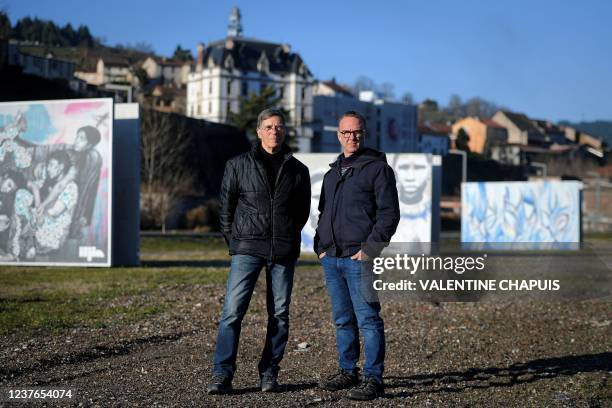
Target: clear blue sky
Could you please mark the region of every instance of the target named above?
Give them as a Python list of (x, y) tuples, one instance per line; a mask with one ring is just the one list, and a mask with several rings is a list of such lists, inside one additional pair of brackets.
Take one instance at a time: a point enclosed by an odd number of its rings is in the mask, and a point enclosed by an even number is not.
[(88, 25), (93, 35), (106, 37), (108, 44), (149, 42), (159, 54), (170, 56), (177, 44), (194, 51), (198, 41), (206, 43), (225, 37), (229, 12), (234, 4), (241, 9), (245, 36), (291, 44), (293, 50), (300, 53), (318, 79), (336, 78), (339, 82), (352, 83), (359, 75), (366, 75), (378, 82), (393, 83), (398, 96), (407, 91), (411, 92), (417, 101), (432, 97), (445, 106), (451, 94), (456, 93), (464, 99), (479, 96), (536, 118), (580, 120), (612, 119), (612, 2), (607, 0), (579, 1), (568, 0), (430, 1), (413, 0), (395, 1), (231, 1), (181, 0), (175, 1), (111, 0), (96, 2), (77, 0), (0, 0), (0, 7), (6, 10), (13, 23), (21, 17), (28, 16), (50, 19), (60, 24)]

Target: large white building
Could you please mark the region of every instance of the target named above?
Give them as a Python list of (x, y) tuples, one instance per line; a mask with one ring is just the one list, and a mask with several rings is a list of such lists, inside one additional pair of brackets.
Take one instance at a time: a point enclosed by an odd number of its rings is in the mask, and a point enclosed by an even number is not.
[(272, 87), (280, 100), (279, 107), (289, 111), (288, 124), (296, 133), (299, 151), (306, 152), (311, 151), (313, 108), (313, 92), (314, 78), (299, 54), (291, 52), (290, 47), (284, 44), (277, 44), (243, 37), (239, 10), (234, 8), (231, 15), (227, 38), (213, 42), (206, 46), (199, 44), (195, 71), (188, 75), (187, 92), (187, 116), (198, 118), (220, 123), (227, 123), (229, 112), (239, 112), (241, 98), (247, 97), (252, 93), (258, 94), (267, 87)]

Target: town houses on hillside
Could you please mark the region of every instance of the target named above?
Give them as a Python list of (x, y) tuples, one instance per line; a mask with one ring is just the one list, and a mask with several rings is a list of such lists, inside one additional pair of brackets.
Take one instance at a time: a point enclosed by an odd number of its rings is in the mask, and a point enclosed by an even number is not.
[(146, 107), (219, 123), (230, 123), (233, 114), (239, 114), (245, 100), (265, 90), (288, 115), (287, 121), (300, 152), (337, 152), (339, 148), (336, 134), (338, 118), (347, 110), (356, 110), (363, 113), (367, 120), (366, 145), (389, 152), (422, 152), (444, 156), (458, 149), (509, 165), (538, 165), (559, 159), (568, 160), (579, 158), (601, 164), (605, 162), (609, 147), (596, 136), (568, 126), (559, 126), (547, 120), (508, 110), (499, 110), (489, 117), (453, 117), (453, 122), (437, 119), (431, 121), (425, 110), (438, 110), (436, 101), (426, 100), (417, 105), (393, 100), (373, 90), (358, 91), (333, 79), (317, 80), (305, 60), (290, 45), (245, 36), (239, 9), (235, 7), (231, 10), (226, 38), (198, 44), (196, 58), (178, 47), (173, 59), (131, 49), (98, 45), (94, 47), (57, 47), (0, 39), (0, 67), (19, 67), (23, 73), (66, 83), (68, 87), (81, 96), (112, 96), (120, 102), (136, 101)]

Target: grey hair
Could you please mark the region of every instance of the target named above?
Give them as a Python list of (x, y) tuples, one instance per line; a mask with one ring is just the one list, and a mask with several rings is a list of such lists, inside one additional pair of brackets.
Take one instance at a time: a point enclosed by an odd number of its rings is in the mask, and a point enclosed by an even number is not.
[(342, 114), (342, 115), (339, 120), (340, 121), (345, 117), (353, 117), (358, 119), (359, 120), (364, 131), (366, 130), (366, 120), (364, 116), (360, 113), (356, 111), (352, 110), (349, 110)]
[(280, 110), (272, 108), (267, 108), (262, 111), (258, 116), (257, 121), (257, 128), (260, 129), (263, 121), (272, 117), (278, 117), (281, 119), (283, 126), (285, 123), (285, 119), (283, 114)]

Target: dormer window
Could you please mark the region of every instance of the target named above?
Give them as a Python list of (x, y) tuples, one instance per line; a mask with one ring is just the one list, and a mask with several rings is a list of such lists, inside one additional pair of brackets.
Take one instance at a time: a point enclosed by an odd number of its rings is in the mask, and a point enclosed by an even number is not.
[(230, 70), (232, 70), (234, 67), (234, 61), (231, 55), (228, 55), (225, 60), (224, 63), (224, 65), (225, 69)]
[(264, 74), (268, 74), (269, 72), (269, 61), (265, 52), (264, 50), (261, 55), (257, 63), (257, 69), (260, 73)]

